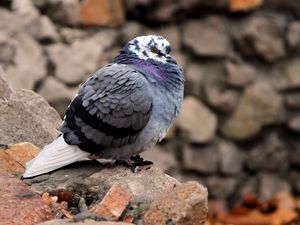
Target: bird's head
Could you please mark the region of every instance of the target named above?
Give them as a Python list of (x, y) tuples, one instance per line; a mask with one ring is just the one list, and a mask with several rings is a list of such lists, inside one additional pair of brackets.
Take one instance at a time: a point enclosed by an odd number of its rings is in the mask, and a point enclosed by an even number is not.
[(177, 64), (176, 60), (170, 55), (171, 51), (171, 46), (169, 42), (163, 37), (158, 35), (149, 35), (145, 36), (141, 36), (137, 37), (130, 41), (124, 46), (120, 52), (115, 58), (114, 62), (117, 63), (125, 64), (134, 66), (143, 72), (147, 75), (152, 76), (155, 80), (166, 81), (169, 79), (176, 77), (183, 81), (184, 79), (181, 66)]

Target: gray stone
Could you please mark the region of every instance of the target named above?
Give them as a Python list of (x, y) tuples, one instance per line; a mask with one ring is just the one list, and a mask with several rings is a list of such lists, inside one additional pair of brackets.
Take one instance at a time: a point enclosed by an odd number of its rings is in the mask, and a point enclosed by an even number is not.
[(248, 56), (258, 56), (269, 62), (277, 61), (276, 60), (285, 56), (286, 52), (283, 37), (284, 33), (285, 19), (281, 17), (283, 16), (277, 15), (261, 16), (257, 16), (251, 17), (243, 23), (238, 27), (236, 27), (237, 30), (234, 35), (239, 48), (242, 53)]
[(223, 22), (224, 21), (217, 17), (210, 17), (203, 20), (194, 20), (190, 21), (183, 25), (183, 41), (184, 45), (188, 47), (194, 51), (197, 55), (205, 57), (222, 57), (227, 55), (231, 51), (231, 47), (229, 37)]
[(251, 176), (247, 175), (242, 178), (245, 178), (241, 181), (240, 182), (237, 195), (240, 199), (244, 197), (245, 195), (250, 194), (257, 193), (258, 183), (259, 183), (258, 178), (257, 176)]
[(203, 68), (203, 73), (205, 74), (203, 77), (203, 89), (204, 97), (206, 101), (210, 106), (219, 111), (226, 113), (231, 112), (235, 107), (237, 103), (239, 95), (236, 91), (232, 89), (228, 89), (228, 85), (224, 81), (224, 65), (220, 63), (216, 62), (211, 63), (207, 62), (207, 63), (201, 65)]
[(152, 149), (147, 151), (146, 151), (141, 154), (142, 157), (146, 160), (152, 161), (154, 164), (165, 172), (167, 172), (177, 167), (177, 162), (174, 156), (174, 153), (170, 152), (165, 148), (161, 146), (157, 145)]
[(57, 136), (59, 132), (58, 130), (60, 126), (61, 120), (56, 111), (40, 96), (29, 90), (21, 90), (11, 94), (10, 97), (7, 101), (3, 100), (0, 105), (0, 143), (5, 144), (9, 144), (23, 142), (29, 142), (39, 147), (41, 147), (53, 140)]
[(298, 114), (294, 116), (288, 120), (288, 124), (289, 128), (300, 133), (300, 114)]
[(190, 94), (195, 96), (200, 97), (202, 96), (203, 80), (205, 74), (200, 64), (195, 62), (192, 62), (188, 64), (185, 72), (186, 79), (185, 86), (185, 90), (186, 94)]
[(102, 52), (101, 46), (93, 39), (90, 38), (79, 41), (73, 42), (71, 46), (66, 45), (60, 43), (52, 45), (47, 48), (47, 51), (49, 58), (55, 67), (55, 76), (64, 82), (68, 84), (77, 84), (85, 80), (93, 73), (95, 72), (98, 67), (100, 56)]
[(220, 159), (219, 156), (218, 148), (216, 144), (211, 144), (213, 145), (201, 146), (185, 146), (183, 149), (183, 167), (186, 169), (196, 171), (202, 174), (213, 174), (217, 172), (218, 168), (218, 163)]
[(75, 41), (83, 39), (89, 36), (89, 32), (82, 30), (78, 28), (68, 27), (62, 27), (60, 30), (60, 34), (63, 41), (64, 42), (70, 44), (74, 42)]
[(211, 198), (224, 199), (225, 199), (234, 193), (235, 190), (237, 186), (237, 181), (235, 178), (229, 177), (221, 177), (211, 176), (206, 179), (205, 183), (210, 191), (209, 193)]
[(262, 83), (258, 83), (247, 87), (234, 113), (233, 114), (221, 129), (221, 132), (227, 137), (237, 140), (245, 140), (250, 138), (257, 134), (264, 126), (277, 123), (281, 121), (283, 116), (282, 109), (282, 101), (281, 97), (277, 93), (272, 90), (268, 84)]
[(215, 82), (204, 82), (204, 89), (205, 97), (210, 106), (211, 106), (219, 111), (227, 113), (232, 111), (234, 109), (238, 102), (239, 95), (236, 91), (228, 89), (227, 89), (221, 84), (217, 81)]
[(267, 138), (261, 145), (259, 145), (251, 150), (248, 155), (249, 155), (247, 161), (247, 166), (250, 170), (255, 171), (270, 171), (274, 172), (283, 171), (287, 170), (289, 166), (288, 151), (287, 147), (283, 144), (276, 133), (271, 133)]
[(251, 83), (255, 80), (257, 73), (255, 69), (249, 65), (245, 64), (238, 64), (230, 62), (228, 62), (225, 64), (226, 74), (226, 82), (231, 85), (235, 87), (243, 87)]
[(194, 181), (190, 181), (179, 186), (175, 188), (171, 191), (165, 193), (151, 203), (147, 211), (144, 213), (143, 222), (144, 225), (175, 224), (178, 225), (184, 225), (195, 224), (204, 225), (207, 216), (208, 208), (208, 196), (207, 189), (201, 185)]
[(298, 21), (293, 21), (288, 25), (286, 37), (287, 37), (287, 42), (290, 48), (294, 50), (295, 48), (298, 51), (300, 51), (300, 22)]
[(142, 24), (138, 22), (134, 21), (129, 21), (123, 25), (120, 31), (120, 39), (122, 44), (126, 44), (129, 41), (142, 34), (143, 34), (144, 28)]
[(39, 8), (54, 21), (61, 24), (68, 25), (78, 25), (79, 23), (79, 1), (77, 0), (33, 0), (33, 4), (37, 7)]
[(77, 93), (77, 88), (72, 89), (68, 87), (64, 84), (55, 78), (50, 76), (43, 82), (38, 91), (39, 94), (41, 95), (48, 101), (50, 105), (56, 109), (61, 116), (65, 114), (67, 107), (70, 103), (71, 101)]
[(244, 156), (233, 143), (226, 141), (220, 141), (218, 146), (219, 152), (220, 168), (220, 172), (225, 175), (232, 175), (241, 173), (243, 169), (244, 157)]
[[(109, 51), (117, 42), (119, 38), (119, 33), (117, 30), (113, 29), (105, 29), (101, 31), (96, 33), (96, 34), (91, 37), (91, 39), (98, 43), (102, 50), (107, 50)], [(127, 43), (129, 40), (126, 42)]]
[(3, 98), (1, 99), (5, 99), (7, 100), (13, 92), (12, 88), (10, 86), (7, 82), (5, 78), (5, 74), (0, 64), (0, 99)]
[(38, 193), (43, 193), (45, 192), (54, 193), (58, 191), (70, 191), (86, 199), (90, 208), (103, 198), (104, 196), (114, 183), (126, 184), (132, 194), (132, 203), (135, 204), (139, 202), (147, 203), (151, 202), (163, 193), (167, 191), (170, 191), (175, 187), (180, 184), (177, 180), (167, 175), (160, 169), (154, 165), (142, 167), (137, 173), (133, 173), (131, 169), (127, 167), (119, 165), (102, 165), (98, 162), (94, 160), (87, 160), (85, 161), (81, 161), (51, 173), (46, 179), (39, 180), (35, 180), (39, 178), (28, 179), (24, 180), (31, 186), (31, 189)]
[(300, 59), (299, 57), (291, 60), (286, 63), (283, 67), (284, 68), (275, 68), (272, 78), (271, 82), (274, 87), (279, 90), (288, 90), (298, 88), (300, 87), (300, 75), (299, 77), (300, 69)]
[(217, 126), (217, 117), (199, 100), (191, 96), (189, 96), (184, 99), (181, 113), (179, 115), (176, 122), (176, 125), (179, 130), (181, 136), (185, 138), (189, 141), (195, 143), (206, 143), (214, 139)]
[(290, 193), (291, 191), (291, 187), (287, 181), (287, 180), (284, 179), (274, 174), (264, 173), (259, 175), (259, 194), (260, 198), (265, 199), (269, 199), (275, 195), (276, 194), (281, 192)]
[(291, 94), (287, 94), (285, 100), (285, 102), (289, 107), (300, 110), (300, 93), (289, 93)]
[(5, 70), (8, 66), (8, 65), (12, 64), (16, 53), (16, 43), (12, 40), (10, 36), (3, 33), (0, 33), (0, 65), (2, 65)]
[(42, 41), (43, 42), (55, 42), (59, 40), (59, 35), (56, 29), (56, 28), (50, 19), (46, 16), (41, 16), (40, 21), (40, 27), (39, 32), (37, 35), (38, 40)]
[(46, 75), (46, 61), (43, 55), (42, 49), (35, 40), (28, 35), (24, 33), (20, 33), (14, 36), (15, 52), (14, 63), (9, 65), (6, 69), (7, 77), (8, 82), (11, 84), (14, 89), (24, 88), (27, 89), (33, 89), (36, 82), (42, 80)]

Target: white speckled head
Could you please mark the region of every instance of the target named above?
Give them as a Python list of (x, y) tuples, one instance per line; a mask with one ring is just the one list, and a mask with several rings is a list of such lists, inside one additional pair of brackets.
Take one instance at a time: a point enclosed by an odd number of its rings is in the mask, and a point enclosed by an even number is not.
[(150, 35), (146, 36), (140, 36), (130, 41), (129, 44), (128, 50), (137, 55), (139, 58), (144, 59), (151, 59), (159, 61), (165, 63), (167, 59), (166, 57), (169, 57), (169, 54), (171, 50), (171, 48), (170, 44), (164, 37), (156, 35)]

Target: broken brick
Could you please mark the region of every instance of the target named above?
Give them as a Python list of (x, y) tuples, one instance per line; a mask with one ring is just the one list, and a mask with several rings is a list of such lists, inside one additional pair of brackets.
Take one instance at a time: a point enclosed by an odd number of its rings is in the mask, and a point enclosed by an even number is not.
[(121, 184), (116, 183), (112, 186), (107, 193), (101, 202), (95, 207), (93, 211), (98, 214), (102, 216), (110, 218), (114, 220), (118, 220), (123, 212), (126, 208), (130, 202), (132, 198), (132, 196), (128, 188)]
[(29, 189), (27, 185), (14, 176), (6, 173), (0, 172), (0, 183), (2, 184), (0, 187), (0, 203), (1, 207), (0, 214), (0, 218), (1, 224), (18, 225), (20, 224), (25, 225), (30, 225), (37, 224), (44, 221), (52, 219), (53, 217), (50, 207), (45, 204), (40, 196), (34, 193)]

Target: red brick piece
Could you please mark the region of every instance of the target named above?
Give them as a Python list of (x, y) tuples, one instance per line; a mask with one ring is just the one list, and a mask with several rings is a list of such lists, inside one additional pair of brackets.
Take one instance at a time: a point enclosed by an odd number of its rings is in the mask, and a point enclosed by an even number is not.
[(104, 216), (110, 218), (114, 220), (118, 220), (119, 218), (130, 202), (132, 198), (132, 196), (128, 188), (121, 184), (116, 183), (112, 186), (103, 199), (99, 204), (95, 207), (94, 212), (102, 216)]
[(34, 193), (29, 189), (27, 185), (14, 176), (9, 174), (0, 172), (0, 204), (1, 208), (0, 213), (0, 218), (1, 224), (6, 225), (33, 225), (45, 221), (52, 219), (53, 217), (51, 210), (43, 201), (40, 196)]
[(116, 27), (124, 23), (125, 20), (124, 9), (122, 2), (122, 0), (83, 0), (80, 4), (80, 20), (81, 24), (86, 25), (102, 26), (109, 27)]

